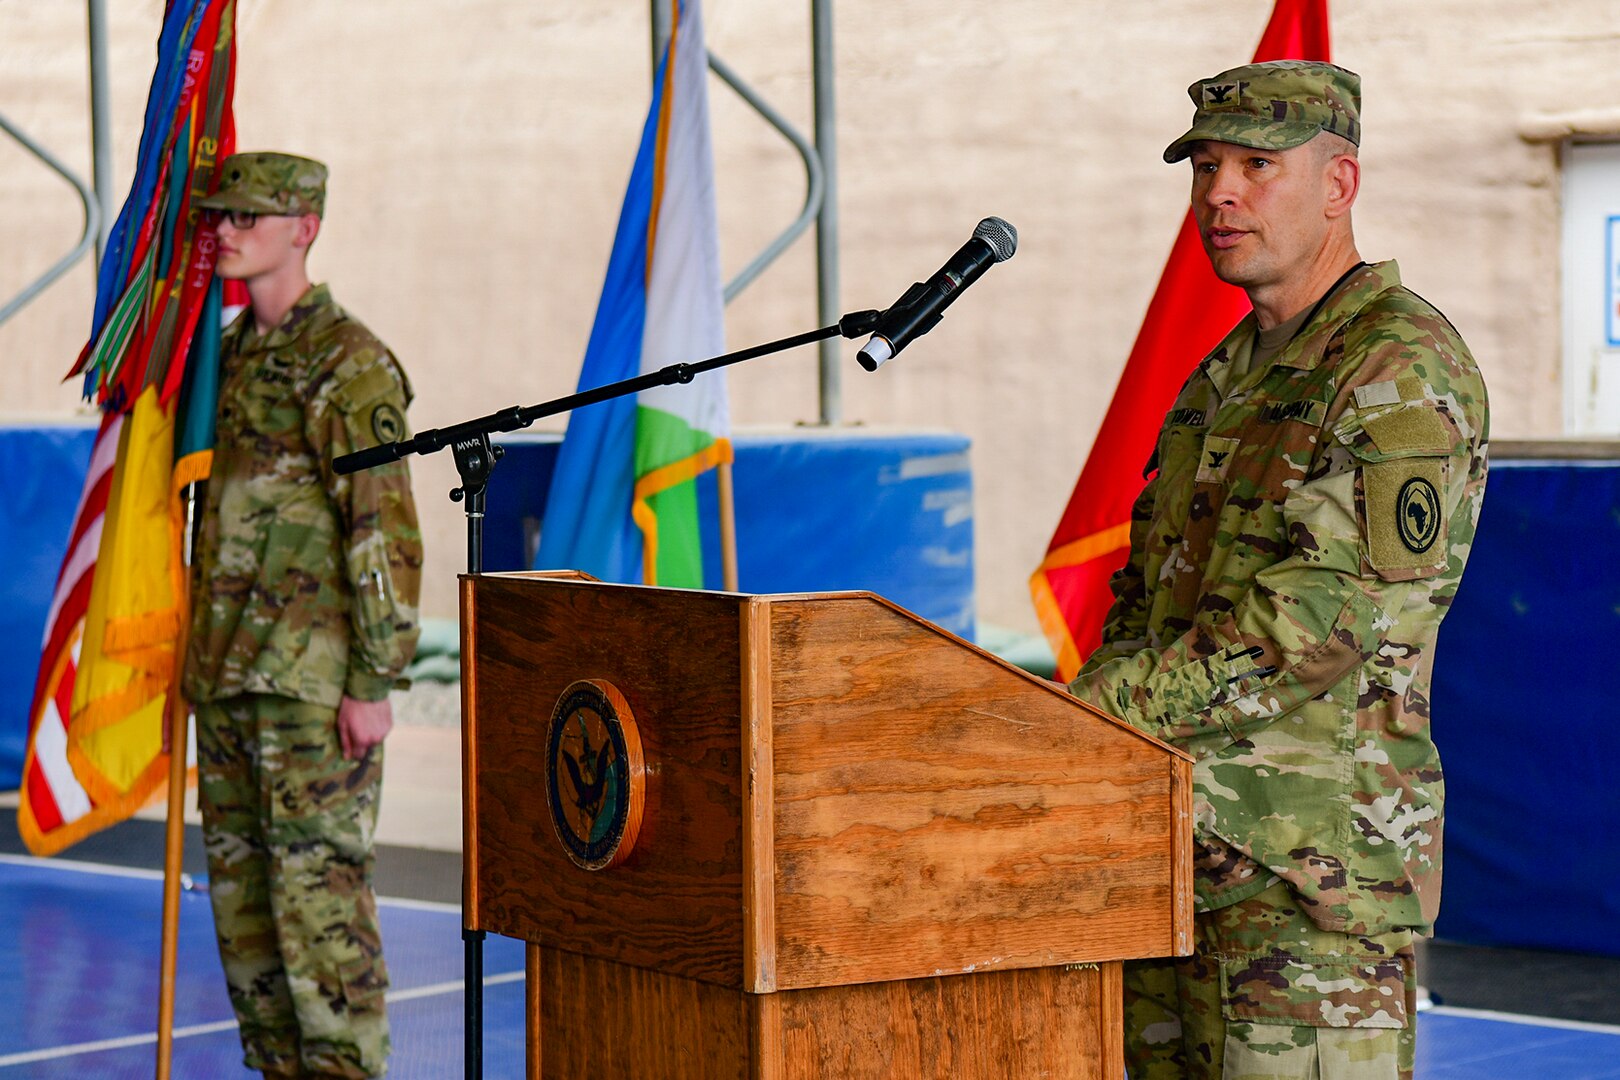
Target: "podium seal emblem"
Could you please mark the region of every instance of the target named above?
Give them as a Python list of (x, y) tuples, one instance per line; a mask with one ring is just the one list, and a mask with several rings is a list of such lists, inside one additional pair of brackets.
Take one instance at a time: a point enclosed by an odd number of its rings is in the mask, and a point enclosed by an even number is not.
[(580, 680), (568, 685), (558, 700), (547, 729), (547, 793), (552, 825), (569, 859), (581, 868), (592, 871), (603, 870), (625, 861), (634, 847), (641, 821), (645, 787), (645, 774), (639, 732), (627, 701), (614, 685), (603, 680)]

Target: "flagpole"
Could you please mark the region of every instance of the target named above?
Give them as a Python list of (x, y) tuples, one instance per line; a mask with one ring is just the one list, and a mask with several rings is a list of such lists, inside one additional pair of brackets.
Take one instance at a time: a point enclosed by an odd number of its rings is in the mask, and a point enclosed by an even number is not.
[[(182, 576), (179, 608), (181, 615), (169, 692), (166, 700), (165, 721), (168, 725), (170, 759), (169, 764), (165, 851), (156, 1080), (169, 1080), (171, 1072), (179, 910), (184, 833), (184, 810), (188, 725), (188, 709), (180, 690), (180, 678), (189, 644), (189, 573)], [(194, 485), (186, 494), (188, 507), (194, 505), (195, 489)]]
[(718, 509), (720, 536), (723, 589), (728, 592), (739, 592), (733, 478), (731, 461), (727, 460), (717, 465)]

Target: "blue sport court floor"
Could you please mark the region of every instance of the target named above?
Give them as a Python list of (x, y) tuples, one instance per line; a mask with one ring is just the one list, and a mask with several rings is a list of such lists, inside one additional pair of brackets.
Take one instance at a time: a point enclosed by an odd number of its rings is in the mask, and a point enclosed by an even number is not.
[[(0, 1000), (0, 1078), (148, 1078), (153, 1073), (161, 906), (161, 875), (149, 870), (0, 854)], [(1440, 1005), (1420, 1015), (1418, 1074), (1419, 1080), (1620, 1080), (1620, 1025), (1552, 1019)], [(382, 906), (383, 931), (393, 984), (389, 997), (394, 1049), (389, 1075), (397, 1080), (443, 1080), (460, 1074), (462, 1062), (462, 950), (457, 909), (444, 903), (384, 899)], [(182, 893), (173, 1076), (184, 1080), (257, 1076), (244, 1069), (214, 947), (207, 896), (200, 891)], [(523, 1075), (522, 943), (490, 936), (485, 947), (485, 1077), (514, 1078)]]

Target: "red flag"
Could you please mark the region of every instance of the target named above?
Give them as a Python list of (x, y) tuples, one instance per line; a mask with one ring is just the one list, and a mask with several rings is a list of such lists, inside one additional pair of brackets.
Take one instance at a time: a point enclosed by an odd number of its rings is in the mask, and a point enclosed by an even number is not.
[[(1056, 655), (1059, 678), (1067, 682), (1101, 642), (1102, 625), (1112, 601), (1108, 581), (1128, 558), (1130, 510), (1143, 485), (1142, 469), (1151, 453), (1163, 418), (1192, 369), (1251, 308), (1244, 292), (1215, 278), (1189, 210), (1183, 222), (1103, 423), (1042, 563), (1029, 581), (1038, 617)], [(1253, 60), (1301, 59), (1326, 60), (1330, 58), (1327, 0), (1277, 0)]]

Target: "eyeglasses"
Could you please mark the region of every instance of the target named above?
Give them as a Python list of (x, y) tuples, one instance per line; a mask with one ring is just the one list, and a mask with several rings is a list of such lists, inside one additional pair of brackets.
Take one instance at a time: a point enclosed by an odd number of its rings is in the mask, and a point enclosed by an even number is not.
[(204, 211), (204, 218), (209, 224), (217, 226), (222, 220), (228, 220), (234, 229), (241, 230), (247, 230), (252, 229), (261, 215), (257, 212), (240, 210), (224, 210), (211, 208)]

